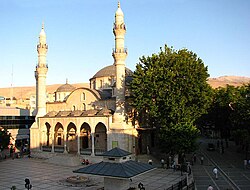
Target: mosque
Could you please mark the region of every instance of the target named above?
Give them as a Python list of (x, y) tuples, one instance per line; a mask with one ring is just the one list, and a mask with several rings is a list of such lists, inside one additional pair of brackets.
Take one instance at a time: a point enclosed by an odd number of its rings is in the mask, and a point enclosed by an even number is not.
[(43, 25), (39, 37), (39, 42), (37, 46), (38, 58), (38, 63), (35, 70), (36, 86), (36, 120), (30, 130), (30, 143), (31, 151), (35, 151), (57, 153), (74, 153), (80, 155), (84, 155), (97, 156), (110, 149), (117, 147), (132, 153), (136, 153), (138, 144), (138, 128), (132, 120), (132, 115), (133, 111), (129, 104), (129, 98), (130, 94), (129, 87), (129, 83), (132, 79), (132, 71), (125, 67), (125, 61), (128, 53), (124, 45), (126, 29), (124, 21), (124, 15), (119, 2), (118, 7), (115, 13), (115, 21), (113, 27), (113, 31), (115, 38), (115, 47), (112, 53), (114, 60), (114, 64), (105, 67), (97, 72), (90, 80), (89, 88), (83, 87), (77, 88), (67, 83), (59, 87), (55, 93), (55, 100), (52, 102), (46, 102), (46, 79), (48, 68), (46, 61), (46, 56), (48, 49), (44, 27)]

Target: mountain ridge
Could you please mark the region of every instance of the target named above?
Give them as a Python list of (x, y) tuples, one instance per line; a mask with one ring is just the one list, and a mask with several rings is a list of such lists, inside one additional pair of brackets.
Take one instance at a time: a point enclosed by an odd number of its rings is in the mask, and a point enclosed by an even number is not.
[[(250, 84), (250, 77), (238, 76), (219, 76), (221, 77), (213, 78), (208, 78), (208, 83), (212, 88), (225, 87), (228, 85), (231, 85), (237, 87), (237, 86), (241, 86), (245, 84)], [(22, 86), (20, 87), (10, 87), (0, 88), (0, 96), (9, 97), (11, 97), (11, 94), (13, 94), (12, 96), (18, 99), (25, 99), (30, 98), (31, 95), (35, 95), (35, 86)], [(50, 85), (47, 85), (47, 92), (50, 93), (54, 93), (57, 89), (59, 87), (65, 84), (54, 84)], [(82, 87), (89, 87), (89, 83), (77, 83), (73, 84), (70, 84), (77, 88)]]

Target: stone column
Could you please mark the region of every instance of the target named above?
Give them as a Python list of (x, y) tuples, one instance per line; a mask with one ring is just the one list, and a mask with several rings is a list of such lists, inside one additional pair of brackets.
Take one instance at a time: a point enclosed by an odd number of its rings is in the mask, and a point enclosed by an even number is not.
[(68, 154), (66, 153), (68, 153), (67, 150), (67, 132), (64, 131), (64, 153)]
[(78, 155), (80, 155), (80, 132), (78, 132), (77, 137), (77, 141), (78, 151)]
[(51, 132), (52, 140), (52, 148), (51, 152), (54, 153), (54, 139), (55, 141), (54, 131)]
[(95, 143), (94, 141), (95, 137), (94, 139), (95, 133), (91, 133), (92, 149), (92, 151), (91, 156), (95, 156)]

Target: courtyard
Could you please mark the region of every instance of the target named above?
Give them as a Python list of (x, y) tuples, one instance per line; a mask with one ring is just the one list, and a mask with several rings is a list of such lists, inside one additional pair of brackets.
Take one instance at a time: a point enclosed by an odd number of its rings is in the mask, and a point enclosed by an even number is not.
[[(17, 190), (25, 190), (25, 179), (28, 178), (32, 186), (32, 189), (37, 190), (43, 189), (44, 190), (55, 190), (80, 189), (95, 190), (102, 189), (103, 185), (103, 177), (96, 176), (78, 175), (82, 177), (80, 178), (86, 177), (87, 181), (82, 183), (77, 184), (73, 184), (66, 181), (68, 177), (76, 176), (76, 174), (72, 171), (85, 166), (64, 166), (53, 164), (47, 163), (44, 159), (29, 158), (25, 157), (20, 159), (7, 159), (0, 162), (0, 190), (6, 190), (11, 189), (12, 186), (15, 186)], [(144, 187), (148, 190), (164, 189), (169, 187), (174, 184), (178, 183), (185, 176), (181, 176), (179, 171), (175, 171), (175, 172), (171, 169), (162, 169), (158, 168), (150, 172), (145, 173), (136, 177), (132, 178), (130, 183), (130, 187), (137, 187), (140, 182), (144, 185)]]

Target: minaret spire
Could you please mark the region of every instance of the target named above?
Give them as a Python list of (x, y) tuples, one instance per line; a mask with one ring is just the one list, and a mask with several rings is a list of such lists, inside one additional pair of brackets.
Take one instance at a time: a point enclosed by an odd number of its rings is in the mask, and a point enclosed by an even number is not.
[(127, 56), (127, 49), (125, 49), (124, 45), (124, 41), (126, 30), (125, 24), (124, 21), (124, 15), (121, 9), (120, 5), (120, 1), (118, 1), (118, 8), (115, 14), (115, 21), (114, 25), (113, 32), (115, 36), (115, 47), (113, 51), (112, 55), (114, 59), (114, 64), (116, 68), (116, 109), (114, 115), (114, 122), (116, 123), (120, 123), (124, 122), (125, 118), (125, 112), (124, 108), (125, 98), (125, 60)]
[(46, 61), (46, 57), (48, 49), (48, 46), (46, 42), (46, 35), (44, 29), (44, 23), (42, 23), (42, 27), (41, 31), (39, 35), (39, 41), (37, 47), (38, 57), (38, 61), (35, 72), (36, 84), (36, 117), (40, 117), (45, 115), (46, 113), (46, 79), (48, 68)]

